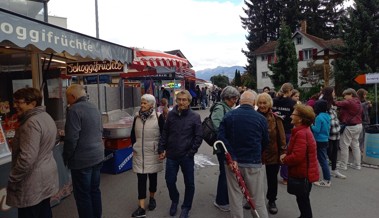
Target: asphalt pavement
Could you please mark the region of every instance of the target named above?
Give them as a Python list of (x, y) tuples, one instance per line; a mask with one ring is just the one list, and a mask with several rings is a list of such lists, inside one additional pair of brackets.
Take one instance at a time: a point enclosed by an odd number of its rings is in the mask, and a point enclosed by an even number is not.
[[(379, 170), (373, 168), (363, 167), (360, 171), (349, 168), (347, 171), (340, 171), (348, 177), (345, 179), (332, 178), (331, 188), (325, 188), (313, 186), (311, 193), (311, 202), (314, 218), (374, 218), (379, 217)], [(216, 190), (218, 174), (218, 164), (217, 159), (212, 153), (212, 149), (204, 141), (195, 157), (196, 166), (195, 175), (195, 194), (192, 209), (190, 212), (190, 217), (195, 218), (225, 218), (229, 217), (229, 213), (218, 210), (213, 204)], [(130, 170), (117, 175), (105, 174), (101, 174), (101, 186), (103, 206), (103, 218), (120, 218), (131, 217), (132, 212), (137, 208), (137, 176)], [(270, 215), (269, 218), (292, 218), (299, 217), (299, 212), (294, 195), (289, 195), (286, 191), (286, 186), (278, 183), (278, 198), (276, 202), (279, 212), (275, 215)], [(158, 174), (158, 190), (156, 194), (157, 208), (153, 211), (147, 211), (147, 217), (154, 218), (163, 218), (170, 217), (168, 213), (171, 202), (168, 193), (164, 177), (164, 170)], [(66, 198), (58, 205), (53, 208), (53, 218), (78, 218), (73, 194)], [(182, 174), (179, 170), (177, 184), (180, 191), (180, 205), (184, 195), (184, 187)], [(203, 119), (210, 114), (208, 109), (206, 110), (197, 110)], [(245, 217), (251, 217), (249, 212), (245, 209)], [(179, 208), (176, 217), (179, 217), (180, 211)]]

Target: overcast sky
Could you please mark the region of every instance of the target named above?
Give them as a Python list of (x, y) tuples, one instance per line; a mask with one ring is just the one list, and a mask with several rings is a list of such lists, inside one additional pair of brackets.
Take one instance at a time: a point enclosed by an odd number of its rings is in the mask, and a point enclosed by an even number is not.
[[(135, 47), (163, 51), (180, 49), (193, 66), (194, 71), (221, 66), (245, 66), (247, 62), (245, 57), (241, 50), (246, 50), (246, 37), (247, 31), (242, 28), (240, 16), (246, 17), (243, 11), (244, 4), (243, 0), (98, 0), (99, 22), (99, 34), (101, 39), (129, 47)], [(95, 10), (95, 0), (50, 0), (48, 6), (49, 15), (53, 15), (67, 18), (68, 29), (96, 37)]]
[[(129, 47), (136, 47), (164, 51), (180, 49), (193, 66), (194, 71), (222, 66), (246, 65), (246, 58), (240, 49), (246, 49), (246, 41), (245, 36), (247, 32), (241, 26), (240, 16), (246, 16), (243, 12), (243, 0), (118, 0), (98, 0), (99, 20), (99, 34), (101, 39)], [(49, 15), (53, 15), (67, 18), (68, 29), (96, 37), (95, 10), (95, 0), (50, 0), (48, 6)]]

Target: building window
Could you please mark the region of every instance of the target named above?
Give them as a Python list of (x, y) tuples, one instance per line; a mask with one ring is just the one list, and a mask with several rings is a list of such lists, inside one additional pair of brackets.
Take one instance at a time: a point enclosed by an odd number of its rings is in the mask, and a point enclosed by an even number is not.
[(304, 49), (303, 52), (303, 60), (308, 60), (312, 59), (312, 49)]
[(262, 61), (267, 61), (268, 60), (268, 56), (266, 55), (262, 55), (261, 58)]
[(302, 44), (302, 37), (297, 37), (296, 40), (296, 44), (298, 45)]
[(269, 76), (268, 71), (264, 71), (263, 73), (262, 71), (262, 78), (269, 78)]

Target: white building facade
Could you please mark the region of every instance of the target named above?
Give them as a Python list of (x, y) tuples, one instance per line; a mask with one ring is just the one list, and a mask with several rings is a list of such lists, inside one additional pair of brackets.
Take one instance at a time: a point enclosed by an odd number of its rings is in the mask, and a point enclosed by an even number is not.
[[(339, 39), (325, 40), (306, 33), (306, 24), (304, 21), (300, 30), (295, 32), (292, 37), (293, 42), (295, 46), (296, 51), (298, 60), (298, 76), (302, 75), (307, 74), (308, 63), (313, 61), (313, 57), (318, 57), (315, 64), (324, 64), (323, 56), (328, 56), (330, 71), (332, 71), (332, 62), (337, 53), (333, 51), (332, 46), (342, 45), (344, 43)], [(264, 87), (268, 87), (273, 88), (273, 85), (269, 76), (269, 75), (273, 75), (268, 66), (276, 61), (275, 50), (277, 45), (277, 41), (269, 41), (254, 51), (255, 56), (256, 54), (257, 78), (257, 90), (261, 91)], [(329, 85), (334, 86), (334, 79), (330, 77)], [(305, 84), (300, 87), (311, 87), (311, 84)], [(300, 79), (298, 79), (298, 85), (300, 86)]]

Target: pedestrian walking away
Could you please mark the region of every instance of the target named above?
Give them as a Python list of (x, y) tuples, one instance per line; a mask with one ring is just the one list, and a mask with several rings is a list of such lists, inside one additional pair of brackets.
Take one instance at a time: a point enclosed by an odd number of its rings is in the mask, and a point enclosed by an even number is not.
[(341, 134), (340, 143), (340, 147), (341, 151), (340, 156), (340, 163), (338, 167), (343, 170), (347, 170), (347, 168), (349, 161), (349, 147), (351, 148), (353, 155), (353, 164), (349, 165), (354, 169), (359, 170), (361, 169), (361, 151), (359, 147), (359, 139), (362, 129), (362, 108), (361, 103), (355, 90), (351, 88), (347, 88), (349, 89), (344, 90), (342, 94), (345, 100), (340, 101), (336, 101), (335, 104), (340, 111), (339, 116), (339, 120), (346, 126), (344, 130)]
[(316, 116), (314, 124), (311, 127), (312, 132), (316, 141), (317, 147), (317, 155), (318, 161), (322, 170), (323, 175), (323, 179), (319, 181), (314, 182), (315, 186), (326, 187), (331, 187), (331, 176), (329, 168), (327, 152), (328, 148), (331, 122), (331, 118), (328, 112), (327, 104), (327, 100), (320, 99), (315, 102), (314, 109)]
[[(222, 101), (210, 109), (213, 109), (211, 117), (214, 127), (218, 130), (218, 129), (223, 118), (226, 113), (232, 110), (232, 108), (236, 103), (240, 96), (239, 91), (235, 88), (231, 86), (226, 86), (222, 91), (221, 95)], [(219, 165), (219, 174), (216, 191), (216, 196), (215, 200), (213, 204), (222, 211), (226, 212), (230, 211), (229, 205), (229, 201), (227, 189), (227, 184), (225, 170), (225, 156), (222, 148), (213, 151), (214, 154), (216, 154)]]
[[(261, 218), (268, 218), (268, 213), (265, 202), (264, 191), (264, 169), (262, 166), (262, 153), (267, 149), (269, 140), (268, 135), (268, 127), (266, 119), (254, 109), (257, 94), (254, 91), (248, 90), (241, 95), (239, 107), (227, 113), (224, 117), (220, 125), (218, 135), (218, 139), (222, 141), (233, 159), (232, 163), (225, 163), (225, 167), (227, 182), (230, 210), (230, 214), (232, 218), (244, 218), (244, 210), (242, 206), (244, 198), (244, 194), (240, 188), (239, 183), (234, 173), (233, 169), (238, 168), (245, 181), (248, 190), (254, 198), (256, 209)], [(254, 218), (255, 213), (251, 211)]]
[(255, 205), (253, 200), (246, 185), (238, 166), (237, 166), (233, 164), (233, 160), (231, 156), (227, 150), (224, 143), (221, 141), (219, 140), (215, 142), (213, 147), (214, 147), (215, 150), (218, 150), (218, 144), (221, 144), (225, 152), (225, 158), (227, 165), (230, 165), (235, 175), (239, 186), (240, 186), (241, 190), (245, 197), (247, 202), (250, 206), (256, 218), (260, 218), (260, 217), (256, 209), (255, 210)]
[(88, 101), (84, 87), (78, 84), (75, 84), (68, 87), (66, 91), (67, 102), (69, 106), (67, 110), (65, 129), (63, 157), (65, 163), (71, 171), (73, 190), (74, 195), (79, 216), (79, 218), (102, 218), (102, 207), (100, 185), (100, 172), (104, 158), (104, 147), (102, 139), (102, 122), (101, 115), (97, 107)]
[[(291, 97), (293, 89), (294, 89), (292, 84), (290, 83), (284, 83), (278, 93), (277, 97), (273, 99), (273, 105), (272, 110), (276, 113), (283, 118), (283, 123), (285, 131), (286, 137), (286, 143), (288, 144), (291, 134), (291, 130), (293, 126), (291, 122), (291, 115), (297, 102), (292, 99)], [(288, 174), (288, 169), (286, 165), (281, 165), (280, 171), (280, 175), (282, 178), (282, 184), (286, 185), (287, 184)]]

